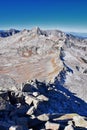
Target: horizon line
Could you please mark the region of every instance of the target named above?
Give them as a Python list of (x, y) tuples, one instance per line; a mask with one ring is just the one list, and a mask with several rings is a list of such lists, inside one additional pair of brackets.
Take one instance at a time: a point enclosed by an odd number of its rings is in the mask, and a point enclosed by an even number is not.
[(82, 28), (80, 28), (76, 27), (78, 28), (74, 27), (76, 28), (72, 27), (68, 27), (54, 26), (38, 26), (35, 25), (31, 26), (19, 26), (21, 27), (17, 26), (13, 26), (1, 27), (0, 30), (4, 31), (5, 30), (15, 29), (18, 30), (25, 30), (23, 29), (31, 30), (33, 28), (38, 27), (43, 30), (59, 30), (63, 32), (74, 33), (74, 32), (77, 33), (87, 33), (87, 29), (85, 28), (86, 29)]

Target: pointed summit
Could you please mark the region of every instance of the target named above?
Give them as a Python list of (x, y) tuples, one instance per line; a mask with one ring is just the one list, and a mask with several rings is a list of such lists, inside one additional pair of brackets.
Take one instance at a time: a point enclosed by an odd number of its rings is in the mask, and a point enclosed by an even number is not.
[(42, 34), (42, 32), (39, 27), (36, 27), (31, 30), (32, 32), (37, 34), (40, 35)]

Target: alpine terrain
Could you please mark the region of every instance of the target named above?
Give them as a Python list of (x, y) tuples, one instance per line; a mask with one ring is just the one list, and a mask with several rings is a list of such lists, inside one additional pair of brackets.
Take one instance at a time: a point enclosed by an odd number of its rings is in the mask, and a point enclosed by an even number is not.
[(87, 38), (83, 37), (75, 36), (74, 35), (65, 33), (59, 30), (42, 30), (37, 27), (30, 30), (25, 29), (21, 31), (16, 30), (12, 29), (8, 31), (0, 31), (0, 130), (87, 130)]

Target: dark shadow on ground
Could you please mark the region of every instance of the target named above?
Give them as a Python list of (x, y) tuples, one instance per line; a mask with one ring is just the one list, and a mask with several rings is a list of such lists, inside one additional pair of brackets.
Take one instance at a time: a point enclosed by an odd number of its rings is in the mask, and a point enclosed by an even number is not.
[(59, 75), (57, 75), (59, 76), (55, 78), (55, 82), (53, 84), (49, 83), (47, 85), (44, 81), (44, 83), (37, 80), (36, 81), (37, 91), (41, 94), (42, 94), (50, 99), (49, 100), (48, 102), (43, 101), (45, 102), (40, 102), (37, 108), (36, 113), (37, 115), (38, 111), (37, 113), (38, 109), (40, 112), (40, 114), (47, 113), (65, 113), (63, 114), (72, 113), (76, 113), (82, 115), (87, 116), (87, 103), (85, 102), (81, 99), (76, 96), (75, 95), (75, 94), (71, 92), (66, 88), (64, 86), (66, 71), (65, 70), (61, 71)]

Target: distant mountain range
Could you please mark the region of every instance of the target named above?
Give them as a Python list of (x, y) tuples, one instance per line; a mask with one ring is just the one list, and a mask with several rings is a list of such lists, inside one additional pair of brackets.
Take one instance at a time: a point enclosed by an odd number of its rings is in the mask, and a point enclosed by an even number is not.
[[(15, 29), (11, 29), (9, 30), (0, 30), (0, 37), (6, 37), (11, 36), (15, 34), (20, 32), (20, 30)], [(66, 34), (70, 34), (77, 37), (82, 38), (87, 38), (87, 33), (73, 32), (65, 32)], [(48, 30), (48, 33), (52, 31), (50, 30)], [(58, 31), (59, 31), (59, 30), (58, 29)], [(55, 32), (55, 31), (54, 30), (54, 32)]]
[(83, 33), (75, 32), (67, 32), (67, 34), (71, 34), (78, 37), (83, 38), (87, 38), (87, 33)]
[(0, 30), (0, 37), (6, 37), (11, 36), (21, 31), (15, 29), (11, 29), (9, 30)]

